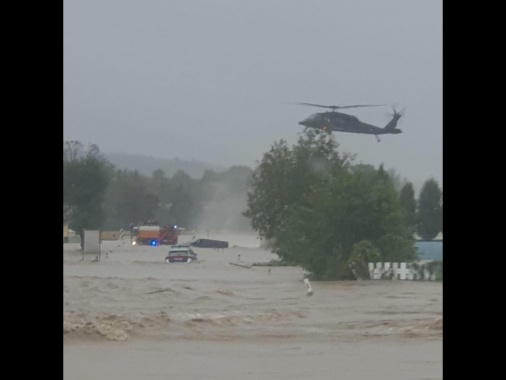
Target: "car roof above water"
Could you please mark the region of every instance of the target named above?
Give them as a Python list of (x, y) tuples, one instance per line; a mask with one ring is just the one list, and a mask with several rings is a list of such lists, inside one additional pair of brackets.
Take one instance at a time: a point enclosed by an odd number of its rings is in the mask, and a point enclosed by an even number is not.
[(187, 253), (194, 252), (188, 247), (173, 247), (169, 249), (169, 253)]

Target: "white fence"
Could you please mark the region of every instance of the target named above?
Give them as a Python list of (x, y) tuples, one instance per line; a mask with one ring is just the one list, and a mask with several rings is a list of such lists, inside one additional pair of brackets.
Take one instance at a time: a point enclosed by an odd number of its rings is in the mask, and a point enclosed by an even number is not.
[(437, 280), (442, 278), (442, 267), (431, 267), (430, 265), (431, 261), (421, 261), (414, 263), (409, 263), (403, 262), (399, 263), (395, 262), (392, 263), (388, 262), (379, 262), (373, 263), (369, 262), (368, 266), (370, 277), (373, 280), (385, 279), (400, 280)]

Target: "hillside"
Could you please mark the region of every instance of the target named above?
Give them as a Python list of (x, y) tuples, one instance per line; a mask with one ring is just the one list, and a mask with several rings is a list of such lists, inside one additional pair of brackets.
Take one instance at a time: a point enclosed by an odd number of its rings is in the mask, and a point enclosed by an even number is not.
[(215, 165), (193, 160), (189, 161), (176, 158), (170, 159), (160, 158), (143, 155), (138, 155), (122, 153), (104, 153), (104, 157), (113, 164), (120, 169), (136, 170), (140, 173), (144, 175), (150, 176), (154, 170), (161, 169), (163, 170), (166, 176), (170, 177), (179, 170), (181, 170), (188, 174), (191, 178), (200, 179), (206, 170), (213, 170), (219, 172), (229, 169), (223, 166)]

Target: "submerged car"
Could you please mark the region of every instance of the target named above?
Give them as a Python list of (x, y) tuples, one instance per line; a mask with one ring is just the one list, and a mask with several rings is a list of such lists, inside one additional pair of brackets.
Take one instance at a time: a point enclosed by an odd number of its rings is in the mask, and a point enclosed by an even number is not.
[(174, 246), (170, 248), (170, 249), (166, 258), (165, 259), (165, 263), (169, 263), (180, 262), (189, 263), (197, 260), (197, 255), (190, 247), (186, 246)]

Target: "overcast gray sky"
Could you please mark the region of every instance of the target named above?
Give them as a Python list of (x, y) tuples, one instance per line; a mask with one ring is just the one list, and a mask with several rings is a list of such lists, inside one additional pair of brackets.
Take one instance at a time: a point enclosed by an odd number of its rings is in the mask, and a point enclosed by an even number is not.
[[(336, 133), (341, 151), (357, 154), (356, 161), (395, 169), (403, 177), (418, 185), (432, 176), (442, 185), (442, 0), (94, 0), (64, 0), (64, 139), (96, 144), (106, 153), (118, 152), (201, 161), (223, 165), (247, 165), (253, 168), (273, 143), (282, 139), (294, 144), (303, 128), (298, 122), (321, 109), (292, 104), (302, 102), (335, 105), (374, 103), (393, 104), (406, 111), (399, 124), (403, 134), (381, 136), (381, 143), (369, 135)], [(355, 110), (348, 112), (373, 125), (383, 126), (389, 121), (390, 106)]]

